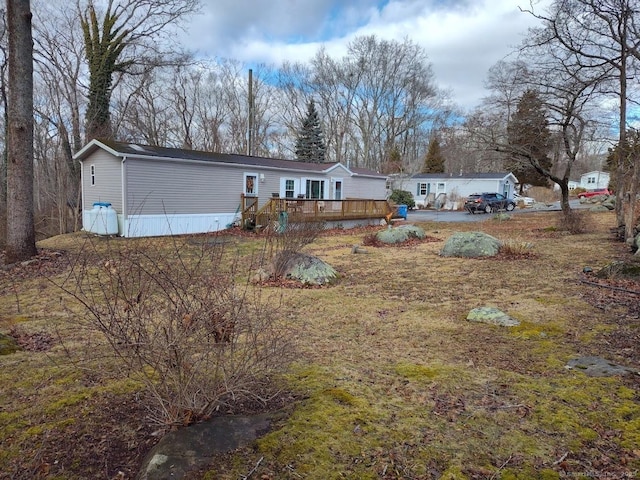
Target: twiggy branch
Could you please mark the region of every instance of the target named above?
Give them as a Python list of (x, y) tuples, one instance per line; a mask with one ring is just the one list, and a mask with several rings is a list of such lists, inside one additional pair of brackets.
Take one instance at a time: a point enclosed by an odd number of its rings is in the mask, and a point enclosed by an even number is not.
[(260, 457), (256, 464), (252, 469), (252, 470), (247, 473), (247, 475), (244, 475), (242, 476), (243, 480), (247, 480), (258, 468), (261, 463), (264, 459), (264, 457)]
[(631, 294), (640, 295), (640, 291), (631, 290), (621, 287), (614, 286), (610, 285), (602, 284), (581, 279), (580, 282), (588, 285), (600, 287)]

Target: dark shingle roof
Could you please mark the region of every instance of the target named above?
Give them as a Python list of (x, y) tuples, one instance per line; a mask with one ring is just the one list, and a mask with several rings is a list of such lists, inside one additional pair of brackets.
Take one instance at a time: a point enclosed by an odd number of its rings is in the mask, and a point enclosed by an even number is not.
[(467, 179), (501, 179), (509, 175), (511, 172), (490, 172), (488, 173), (463, 173), (459, 174), (447, 173), (422, 173), (413, 175), (412, 178), (420, 179), (421, 178), (448, 179), (456, 178)]
[[(161, 147), (152, 146), (108, 140), (97, 140), (96, 142), (102, 144), (122, 156), (141, 158), (164, 158), (168, 160), (184, 161), (184, 160), (232, 164), (281, 169), (289, 169), (313, 172), (325, 172), (340, 163), (309, 163), (292, 160), (279, 159), (236, 154), (218, 153), (193, 150)], [(360, 168), (346, 168), (355, 175), (386, 178), (386, 176), (371, 170)], [(86, 147), (75, 156), (82, 160), (91, 150), (85, 152)]]

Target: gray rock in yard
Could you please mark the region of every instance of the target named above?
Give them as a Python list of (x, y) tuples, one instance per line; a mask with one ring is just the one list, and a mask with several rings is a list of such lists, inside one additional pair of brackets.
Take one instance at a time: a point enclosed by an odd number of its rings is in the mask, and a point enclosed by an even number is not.
[(168, 433), (160, 441), (147, 455), (137, 476), (137, 480), (152, 480), (181, 479), (191, 470), (208, 466), (216, 454), (229, 452), (243, 446), (249, 445), (262, 435), (268, 432), (273, 421), (283, 416), (280, 414), (263, 414), (252, 416), (235, 416), (217, 417), (211, 420)]
[(406, 224), (393, 228), (389, 228), (379, 231), (376, 235), (377, 240), (383, 243), (391, 244), (402, 243), (413, 238), (424, 239), (426, 235), (424, 230), (421, 228), (410, 224)]
[(482, 232), (459, 232), (454, 234), (448, 239), (440, 252), (440, 256), (469, 257), (484, 257), (497, 255), (502, 244), (502, 242), (492, 236)]
[(336, 270), (328, 264), (315, 256), (303, 253), (297, 253), (285, 252), (280, 254), (287, 256), (282, 273), (284, 277), (298, 280), (304, 284), (313, 285), (322, 285), (334, 283), (338, 278), (338, 274)]
[(602, 204), (602, 206), (606, 207), (609, 210), (613, 210), (615, 209), (616, 201), (616, 197), (614, 196), (609, 196)]
[(611, 210), (613, 210), (604, 205), (595, 205), (587, 209), (591, 212), (607, 212)]
[(469, 321), (507, 327), (516, 326), (520, 324), (520, 322), (498, 309), (493, 307), (480, 307), (471, 310), (466, 318)]
[(591, 356), (586, 356), (570, 360), (565, 367), (568, 369), (575, 369), (584, 372), (586, 375), (594, 377), (604, 377), (620, 375), (626, 375), (632, 373), (636, 373), (636, 371), (630, 368), (615, 364), (599, 357)]

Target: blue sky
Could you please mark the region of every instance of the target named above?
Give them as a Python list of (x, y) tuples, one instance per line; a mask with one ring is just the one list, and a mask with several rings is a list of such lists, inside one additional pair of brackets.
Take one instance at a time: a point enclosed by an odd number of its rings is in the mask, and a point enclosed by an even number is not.
[[(503, 59), (520, 43), (528, 28), (537, 24), (530, 15), (520, 12), (518, 7), (529, 8), (529, 0), (255, 0), (203, 0), (203, 11), (191, 20), (187, 34), (182, 42), (188, 47), (207, 57), (232, 58), (249, 64), (264, 63), (277, 65), (286, 60), (304, 62), (312, 58), (321, 46), (325, 47), (330, 55), (338, 57), (344, 55), (347, 43), (357, 36), (374, 34), (380, 38), (401, 40), (408, 38), (425, 48), (433, 67), (436, 81), (442, 89), (449, 90), (455, 103), (467, 110), (475, 107), (486, 94), (483, 84), (488, 69), (499, 60)], [(549, 0), (534, 0), (538, 10)]]

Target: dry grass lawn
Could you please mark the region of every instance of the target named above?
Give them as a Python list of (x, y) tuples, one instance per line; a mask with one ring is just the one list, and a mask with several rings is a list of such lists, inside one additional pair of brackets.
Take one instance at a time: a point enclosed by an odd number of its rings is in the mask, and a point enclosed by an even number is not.
[[(557, 229), (558, 213), (515, 214), (512, 220), (462, 224), (420, 223), (432, 241), (393, 247), (367, 247), (368, 254), (352, 254), (351, 248), (372, 231), (331, 232), (304, 249), (333, 265), (341, 275), (338, 285), (321, 288), (284, 288), (266, 285), (267, 294), (284, 295), (299, 354), (283, 380), (288, 394), (267, 408), (284, 408), (290, 415), (253, 446), (219, 457), (213, 467), (189, 476), (194, 479), (287, 479), (481, 479), (638, 478), (640, 470), (640, 404), (638, 376), (595, 378), (564, 367), (570, 358), (594, 354), (633, 368), (640, 368), (638, 356), (640, 284), (614, 279), (599, 287), (584, 282), (583, 266), (596, 270), (615, 259), (631, 259), (628, 249), (612, 239), (613, 213), (589, 214), (590, 233), (571, 236)], [(0, 357), (0, 478), (116, 478), (133, 478), (144, 453), (157, 441), (137, 395), (140, 385), (117, 374), (110, 356), (100, 357), (101, 348), (79, 340), (69, 319), (70, 310), (80, 311), (49, 280), (63, 280), (68, 257), (76, 252), (85, 235), (77, 234), (49, 239), (39, 245), (47, 252), (66, 252), (60, 257), (51, 255), (34, 264), (4, 271), (0, 280), (0, 332), (18, 334), (26, 346), (24, 351)], [(490, 259), (445, 258), (437, 255), (447, 237), (460, 230), (483, 230), (510, 244), (512, 252)], [(503, 328), (466, 322), (466, 315), (473, 307), (496, 306), (521, 322), (519, 327)], [(238, 237), (233, 241), (247, 253), (261, 247), (262, 238)], [(238, 405), (238, 413), (256, 407)], [(117, 239), (112, 246), (134, 240)], [(157, 249), (168, 239), (156, 239)]]

